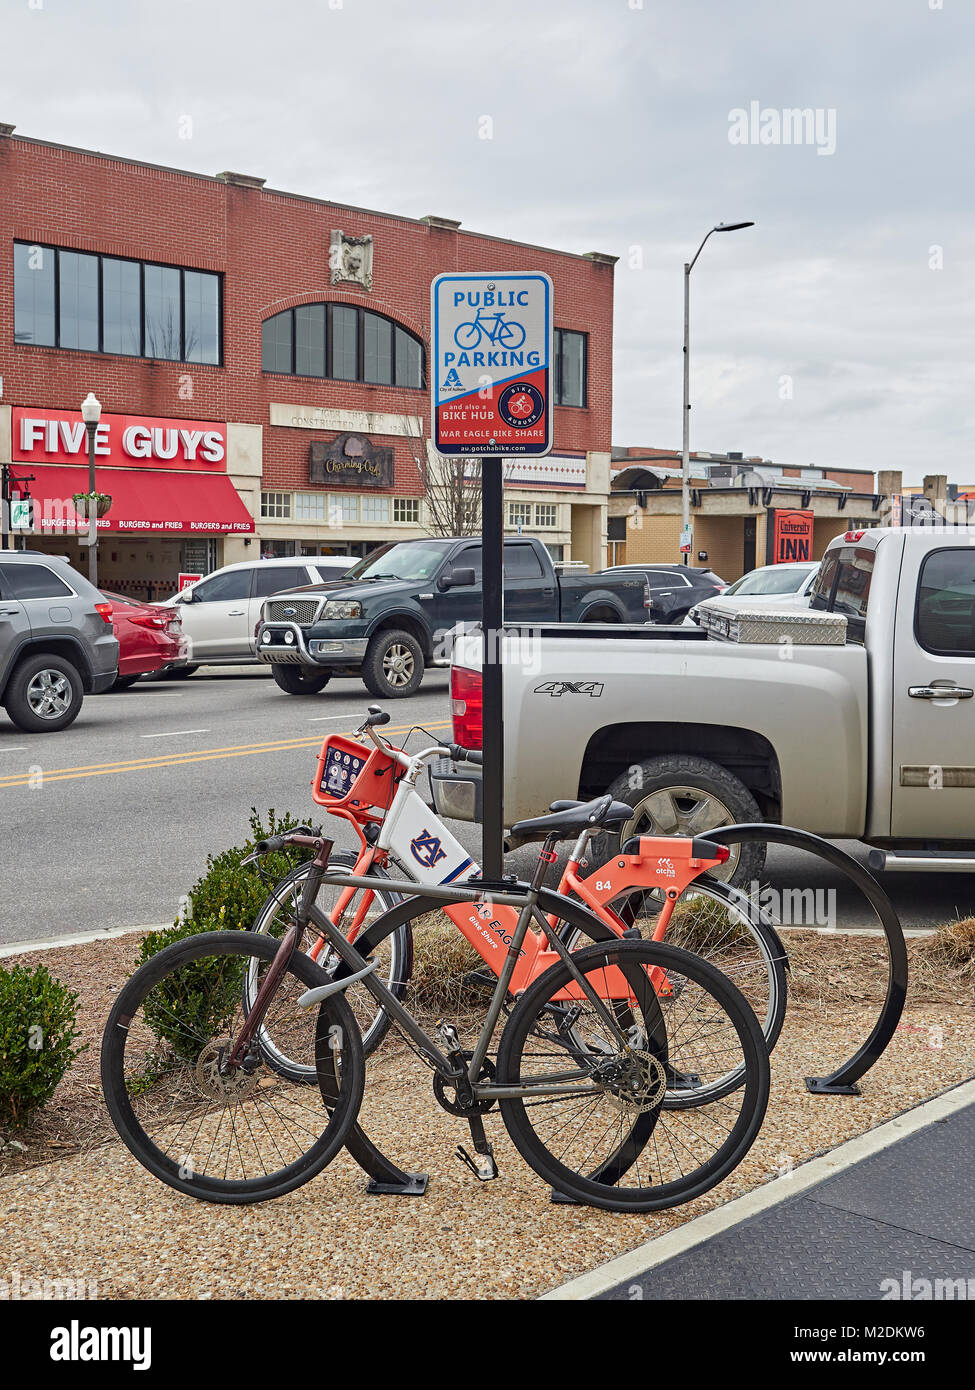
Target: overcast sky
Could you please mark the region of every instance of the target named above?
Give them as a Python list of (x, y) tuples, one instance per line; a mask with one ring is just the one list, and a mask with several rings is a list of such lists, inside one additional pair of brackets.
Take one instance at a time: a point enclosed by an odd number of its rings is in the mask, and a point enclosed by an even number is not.
[[(210, 173), (231, 169), (262, 175), (274, 187), (414, 216), (435, 212), (482, 232), (578, 251), (617, 254), (614, 443), (672, 447), (680, 445), (682, 265), (715, 221), (755, 220), (753, 229), (711, 238), (692, 275), (692, 449), (754, 453), (783, 463), (903, 468), (907, 482), (933, 471), (975, 484), (973, 160), (973, 0), (642, 0), (95, 0), (0, 0), (0, 120), (14, 122), (22, 134)], [(819, 113), (807, 143), (775, 143), (777, 114), (796, 107)]]

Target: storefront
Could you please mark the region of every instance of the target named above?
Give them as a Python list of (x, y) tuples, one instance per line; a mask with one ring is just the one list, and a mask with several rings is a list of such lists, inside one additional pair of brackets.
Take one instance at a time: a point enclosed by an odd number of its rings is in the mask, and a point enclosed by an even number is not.
[(90, 391), (102, 402), (96, 482), (113, 502), (99, 523), (101, 579), (125, 593), (160, 596), (175, 588), (178, 576), (261, 555), (363, 554), (388, 541), (452, 532), (440, 459), (430, 453), (428, 359), (431, 280), (443, 270), (530, 269), (548, 274), (554, 286), (554, 453), (532, 477), (506, 475), (508, 529), (539, 535), (557, 558), (598, 568), (604, 557), (611, 438), (613, 255), (579, 254), (469, 232), (447, 216), (402, 217), (269, 189), (262, 177), (232, 172), (210, 175), (161, 167), (27, 138), (0, 124), (0, 177), (12, 195), (0, 203), (0, 468), (10, 465), (13, 492), (27, 474), (37, 522), (26, 529), (18, 506), (19, 543), (59, 551), (87, 569), (71, 496), (88, 491), (86, 436), (77, 410)]
[[(180, 573), (204, 573), (222, 563), (225, 537), (250, 538), (256, 524), (244, 501), (247, 478), (228, 475), (228, 428), (225, 423), (103, 413), (94, 440), (96, 491), (108, 499), (105, 514), (98, 518), (100, 586), (140, 599), (157, 599), (176, 590)], [(80, 496), (89, 492), (88, 441), (80, 411), (14, 406), (11, 411), (10, 534), (17, 546), (65, 556), (79, 569), (86, 570), (88, 526)]]

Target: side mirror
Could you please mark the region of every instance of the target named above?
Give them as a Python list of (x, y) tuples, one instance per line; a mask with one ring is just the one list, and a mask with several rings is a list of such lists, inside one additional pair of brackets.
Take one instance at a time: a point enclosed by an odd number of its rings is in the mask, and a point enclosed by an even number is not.
[(474, 568), (455, 567), (443, 575), (438, 582), (438, 586), (441, 591), (446, 591), (452, 588), (459, 587), (473, 586), (476, 581)]

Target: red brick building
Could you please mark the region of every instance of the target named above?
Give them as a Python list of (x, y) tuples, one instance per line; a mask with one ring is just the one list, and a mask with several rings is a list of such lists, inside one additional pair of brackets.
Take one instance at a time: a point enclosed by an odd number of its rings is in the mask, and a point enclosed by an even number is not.
[(508, 524), (541, 535), (558, 559), (604, 560), (611, 438), (613, 256), (568, 254), (468, 232), (443, 217), (410, 219), (267, 189), (260, 178), (228, 173), (210, 177), (28, 139), (0, 125), (0, 456), (15, 500), (30, 492), (34, 509), (13, 509), (14, 543), (65, 553), (85, 568), (70, 495), (87, 490), (87, 454), (79, 404), (90, 391), (101, 401), (97, 488), (112, 495), (112, 506), (99, 523), (100, 574), (104, 585), (159, 596), (174, 589), (179, 572), (198, 572), (254, 554), (364, 553), (376, 543), (425, 532), (432, 523), (424, 495), (431, 468), (426, 362), (431, 278), (447, 270), (540, 270), (553, 278), (557, 353), (554, 455), (508, 468)]

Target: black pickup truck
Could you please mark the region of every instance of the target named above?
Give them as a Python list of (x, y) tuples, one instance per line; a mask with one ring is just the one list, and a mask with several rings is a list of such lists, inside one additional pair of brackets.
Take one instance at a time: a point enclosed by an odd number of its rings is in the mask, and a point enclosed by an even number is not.
[[(481, 545), (478, 539), (428, 538), (388, 544), (372, 552), (338, 580), (275, 594), (265, 602), (257, 635), (257, 658), (270, 665), (278, 686), (290, 694), (312, 694), (322, 690), (333, 676), (360, 676), (371, 694), (387, 699), (415, 694), (427, 665), (434, 661), (449, 662), (450, 644), (445, 635), (479, 621), (481, 612)], [(511, 623), (647, 622), (647, 588), (644, 574), (558, 574), (544, 545), (534, 537), (517, 537), (504, 542), (504, 619)]]

